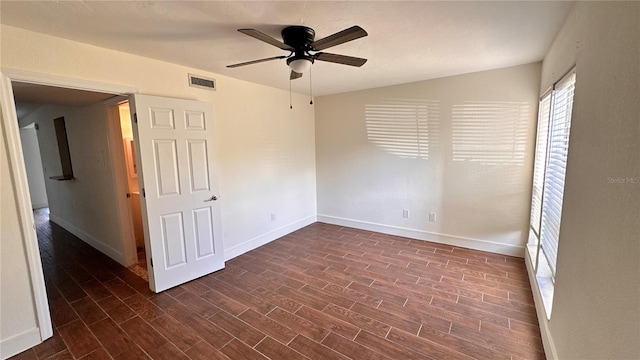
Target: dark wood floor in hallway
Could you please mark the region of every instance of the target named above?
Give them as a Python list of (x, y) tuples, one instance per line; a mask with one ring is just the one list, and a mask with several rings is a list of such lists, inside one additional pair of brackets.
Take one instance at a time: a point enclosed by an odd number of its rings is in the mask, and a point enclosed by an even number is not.
[(149, 292), (147, 282), (49, 221), (45, 210), (36, 211), (37, 229), (54, 330), (53, 338), (11, 359), (380, 359), (545, 359), (531, 293), (523, 259), (319, 223), (311, 225), (227, 262), (225, 269), (159, 294)]

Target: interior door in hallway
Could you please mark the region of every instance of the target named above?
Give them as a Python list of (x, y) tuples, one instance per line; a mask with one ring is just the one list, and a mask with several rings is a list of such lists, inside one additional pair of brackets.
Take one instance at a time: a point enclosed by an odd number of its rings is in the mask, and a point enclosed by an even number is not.
[(143, 95), (134, 95), (130, 98), (134, 135), (137, 139), (137, 160), (141, 168), (138, 179), (142, 197), (141, 201), (151, 290), (159, 292), (224, 268), (220, 211), (217, 189), (217, 179), (213, 161), (213, 107), (208, 103)]

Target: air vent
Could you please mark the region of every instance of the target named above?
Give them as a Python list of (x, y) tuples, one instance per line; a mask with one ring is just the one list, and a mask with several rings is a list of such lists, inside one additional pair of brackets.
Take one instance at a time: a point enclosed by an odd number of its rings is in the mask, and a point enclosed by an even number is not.
[(215, 79), (212, 79), (204, 77), (191, 74), (188, 74), (189, 80), (189, 86), (215, 91), (216, 90), (215, 83)]

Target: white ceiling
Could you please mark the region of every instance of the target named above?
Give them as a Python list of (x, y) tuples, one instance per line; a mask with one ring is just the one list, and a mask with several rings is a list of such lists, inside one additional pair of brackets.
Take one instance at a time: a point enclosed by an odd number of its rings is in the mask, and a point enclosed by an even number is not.
[[(280, 40), (280, 30), (288, 25), (303, 25), (315, 28), (317, 40), (353, 25), (362, 26), (370, 36), (331, 48), (325, 51), (370, 59), (363, 67), (357, 68), (318, 61), (312, 68), (314, 95), (323, 95), (423, 80), (536, 62), (542, 59), (573, 3), (557, 1), (467, 2), (377, 1), (168, 1), (103, 1), (4, 1), (0, 1), (0, 21), (4, 24), (125, 52), (158, 59), (283, 89), (289, 89), (288, 70), (284, 59), (233, 69), (225, 68), (230, 64), (289, 53), (237, 32), (237, 28), (255, 28)], [(293, 81), (293, 91), (307, 93), (309, 85), (308, 73), (303, 78)]]

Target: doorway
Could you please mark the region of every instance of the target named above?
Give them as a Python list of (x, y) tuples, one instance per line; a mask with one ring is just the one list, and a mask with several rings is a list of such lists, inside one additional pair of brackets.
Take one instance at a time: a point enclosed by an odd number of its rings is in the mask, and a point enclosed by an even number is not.
[[(146, 279), (146, 264), (139, 263), (138, 252), (144, 260), (144, 239), (139, 235), (138, 245), (135, 244), (134, 227), (141, 231), (142, 223), (139, 212), (134, 226), (134, 209), (140, 209), (139, 196), (131, 195), (137, 188), (137, 178), (128, 175), (127, 164), (132, 164), (126, 157), (128, 144), (133, 142), (130, 117), (128, 110), (128, 98), (118, 95), (17, 82), (13, 82), (14, 96), (20, 127), (31, 126), (37, 129), (37, 143), (41, 148), (41, 167), (50, 209), (49, 215), (51, 220), (125, 267), (135, 266), (135, 273)], [(58, 126), (59, 119), (63, 122), (62, 131), (67, 154), (71, 151), (68, 161), (76, 175), (72, 174), (63, 175), (60, 133)], [(123, 141), (122, 126), (129, 128), (127, 142)], [(27, 168), (33, 168), (34, 164), (25, 164)]]
[(92, 90), (117, 95), (136, 93), (138, 89), (127, 86), (114, 85), (79, 79), (74, 79), (30, 72), (3, 68), (0, 74), (0, 107), (2, 111), (1, 121), (4, 135), (7, 163), (10, 178), (13, 185), (13, 192), (15, 199), (15, 210), (17, 225), (21, 234), (24, 252), (18, 255), (25, 257), (32, 296), (31, 300), (35, 309), (36, 327), (27, 332), (16, 335), (15, 341), (10, 345), (3, 347), (3, 353), (17, 353), (29, 347), (37, 344), (53, 336), (53, 325), (45, 283), (42, 263), (40, 257), (36, 231), (25, 166), (22, 154), (19, 126), (13, 93), (12, 81), (46, 85), (85, 90)]
[[(88, 110), (98, 111), (105, 117), (101, 128), (88, 134), (80, 127), (69, 126), (65, 131), (75, 134), (69, 146), (74, 147), (74, 141), (84, 144), (89, 151), (79, 153), (84, 163), (73, 168), (73, 174), (61, 174), (56, 191), (47, 191), (49, 197), (57, 196), (72, 184), (85, 186), (84, 196), (100, 206), (87, 207), (81, 202), (72, 202), (70, 208), (85, 217), (84, 225), (89, 224), (90, 228), (67, 226), (88, 247), (107, 255), (110, 262), (125, 265), (137, 262), (137, 254), (132, 227), (122, 226), (131, 223), (128, 213), (130, 209), (126, 195), (130, 194), (126, 185), (125, 149), (119, 124), (106, 120), (118, 117), (118, 105), (128, 100), (135, 101), (138, 115), (143, 115), (141, 123), (134, 126), (134, 139), (146, 137), (143, 146), (136, 144), (136, 162), (139, 166), (138, 172), (139, 182), (154, 190), (151, 197), (148, 190), (142, 208), (146, 251), (150, 282), (144, 282), (144, 292), (159, 292), (225, 267), (220, 222), (220, 208), (217, 194), (217, 181), (213, 161), (213, 108), (211, 104), (196, 101), (134, 95), (126, 97), (122, 94), (136, 94), (137, 90), (130, 87), (3, 69), (0, 75), (2, 118), (11, 178), (15, 187), (16, 209), (22, 233), (38, 322), (39, 340), (43, 341), (54, 334), (35, 228), (24, 161), (20, 147), (19, 125), (15, 110), (12, 83), (40, 84), (47, 88), (60, 86), (62, 90), (95, 92), (103, 91), (113, 99)], [(184, 166), (188, 167), (184, 177), (175, 177), (177, 186), (188, 191), (173, 194), (165, 193), (167, 182), (158, 187), (154, 182), (155, 174), (162, 180)], [(175, 201), (169, 201), (164, 209), (149, 203), (159, 196), (177, 195), (187, 208), (178, 209)], [(91, 233), (97, 228), (102, 231), (111, 231), (110, 243), (95, 241), (98, 237)], [(169, 128), (176, 130), (174, 123), (180, 128), (177, 132), (156, 138), (156, 131)], [(186, 237), (166, 236), (181, 233), (174, 231), (186, 225), (195, 231), (185, 231)], [(80, 176), (74, 177), (77, 171), (94, 176), (89, 182)], [(162, 224), (153, 223), (154, 236), (149, 236), (149, 218)], [(22, 344), (38, 344), (30, 332), (29, 337)], [(159, 270), (163, 281), (159, 286), (153, 278)], [(154, 268), (151, 247), (158, 257)], [(142, 168), (148, 169), (149, 177), (144, 179)], [(127, 270), (124, 276), (140, 278)], [(105, 215), (95, 213), (97, 209), (106, 209)], [(50, 155), (56, 151), (41, 150), (42, 154)], [(182, 255), (183, 262), (176, 263), (177, 255)], [(180, 144), (180, 147), (165, 146), (171, 143)], [(54, 165), (50, 172), (58, 172)], [(56, 222), (65, 222), (61, 216)], [(170, 252), (169, 256), (164, 256), (165, 250)], [(120, 156), (111, 156), (113, 151)]]
[(129, 102), (127, 101), (118, 104), (118, 115), (117, 120), (119, 124), (121, 132), (123, 153), (125, 158), (123, 171), (126, 175), (127, 181), (127, 197), (129, 200), (130, 220), (133, 227), (133, 235), (135, 242), (137, 262), (127, 267), (133, 272), (148, 282), (149, 279), (144, 234), (141, 205), (140, 188), (138, 180), (138, 166), (136, 156), (136, 146), (133, 132)]
[[(131, 217), (130, 197), (137, 195), (129, 191), (127, 183), (125, 152), (135, 152), (129, 162), (137, 175), (142, 197), (141, 205), (144, 239), (150, 289), (156, 293), (224, 268), (224, 259), (217, 177), (214, 162), (214, 144), (213, 107), (211, 103), (189, 100), (136, 94), (128, 97), (119, 96), (67, 114), (73, 126), (60, 126), (76, 140), (69, 141), (69, 146), (76, 149), (77, 156), (83, 163), (76, 168), (84, 172), (83, 176), (76, 176), (71, 172), (50, 176), (49, 172), (62, 172), (55, 163), (62, 163), (61, 159), (54, 159), (52, 168), (45, 167), (45, 175), (60, 182), (48, 182), (50, 196), (71, 196), (70, 188), (81, 189), (80, 194), (63, 210), (51, 208), (50, 218), (81, 239), (123, 265), (129, 266), (138, 262), (137, 251)], [(120, 108), (128, 99), (132, 110), (134, 147), (130, 141), (123, 146), (122, 128), (118, 123)], [(53, 141), (51, 146), (42, 149), (43, 156), (58, 153), (58, 143)], [(33, 214), (28, 214), (22, 224), (25, 229), (32, 226)], [(58, 122), (66, 123), (65, 117), (57, 114), (54, 121), (58, 138)], [(3, 85), (11, 90), (11, 79), (3, 76)], [(27, 183), (24, 174), (20, 173), (16, 182)], [(19, 204), (20, 212), (26, 212), (25, 200)], [(79, 90), (62, 88), (58, 91), (78, 92)], [(92, 118), (98, 118), (98, 122), (83, 122)], [(50, 86), (30, 85), (50, 90)], [(13, 104), (14, 98), (2, 99)], [(16, 166), (24, 169), (23, 163)], [(12, 159), (19, 163), (23, 159)]]

